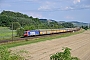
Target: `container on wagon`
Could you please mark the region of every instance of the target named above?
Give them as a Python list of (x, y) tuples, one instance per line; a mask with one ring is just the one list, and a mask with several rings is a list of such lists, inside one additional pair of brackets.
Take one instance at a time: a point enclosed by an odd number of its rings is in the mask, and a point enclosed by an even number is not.
[(45, 30), (41, 31), (40, 30), (40, 35), (46, 34), (47, 31)]
[(51, 30), (47, 30), (47, 34), (52, 34), (52, 31)]

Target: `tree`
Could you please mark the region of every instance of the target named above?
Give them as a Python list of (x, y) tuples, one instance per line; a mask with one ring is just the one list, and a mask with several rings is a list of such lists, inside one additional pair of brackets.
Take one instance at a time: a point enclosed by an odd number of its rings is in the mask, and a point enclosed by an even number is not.
[(26, 25), (25, 27), (24, 25), (24, 30), (35, 30), (37, 28), (33, 25), (29, 25), (31, 26)]
[(13, 22), (13, 30), (17, 30), (16, 29), (21, 27), (22, 26), (18, 23), (20, 22)]
[(12, 20), (13, 19), (5, 15), (0, 15), (0, 26), (4, 27), (3, 26), (7, 27), (5, 26), (10, 27), (10, 25)]
[(7, 11), (3, 10), (5, 11), (1, 12), (0, 17), (0, 26), (9, 27), (11, 28), (12, 26), (12, 22), (14, 22), (13, 25), (14, 28), (13, 29), (15, 30), (21, 26), (21, 27), (25, 27), (25, 30), (27, 25), (29, 30), (36, 29), (57, 29), (62, 27), (62, 25), (58, 24), (59, 23), (53, 20), (50, 20), (49, 23), (47, 19), (41, 20), (37, 18), (33, 18), (32, 16), (29, 17), (28, 15), (20, 13), (20, 12)]
[(66, 28), (73, 28), (75, 26), (73, 24), (69, 22), (64, 22), (66, 23), (62, 23), (62, 27), (63, 26)]
[(17, 36), (22, 37), (24, 34), (24, 28), (20, 27), (22, 28), (19, 28), (16, 30), (17, 34)]
[(11, 30), (13, 26), (13, 30), (17, 30), (16, 29), (21, 27), (22, 26), (18, 23), (20, 22), (12, 22), (11, 26), (10, 27)]

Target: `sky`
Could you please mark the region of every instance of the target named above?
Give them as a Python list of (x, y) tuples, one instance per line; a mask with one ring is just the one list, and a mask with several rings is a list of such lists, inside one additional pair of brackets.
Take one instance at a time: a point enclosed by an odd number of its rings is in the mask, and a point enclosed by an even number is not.
[(90, 0), (0, 0), (0, 12), (2, 12), (4, 10), (8, 11), (19, 12), (24, 14), (28, 14), (26, 15), (30, 16), (41, 19), (51, 19), (57, 21), (77, 21), (81, 22), (90, 23)]

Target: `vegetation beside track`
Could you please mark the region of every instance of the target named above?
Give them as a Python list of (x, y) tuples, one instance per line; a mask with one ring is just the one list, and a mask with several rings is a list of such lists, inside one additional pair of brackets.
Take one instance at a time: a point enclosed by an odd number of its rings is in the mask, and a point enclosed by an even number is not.
[(58, 52), (52, 55), (51, 54), (50, 60), (81, 60), (79, 58), (71, 56), (71, 52), (70, 51), (71, 49), (67, 47), (66, 47), (61, 50), (65, 50), (62, 52)]
[[(9, 29), (9, 27), (0, 27), (0, 40), (5, 40), (13, 38), (12, 37), (12, 30)], [(16, 36), (16, 32), (17, 31), (13, 30), (13, 35)]]
[(9, 42), (10, 43), (1, 44), (1, 46), (5, 46), (9, 48), (12, 47), (23, 45), (28, 44), (30, 44), (43, 41), (50, 40), (58, 38), (66, 37), (77, 34), (84, 32), (84, 30), (82, 30), (72, 33), (68, 33), (55, 35), (44, 37), (37, 38), (33, 39), (28, 39), (21, 41)]
[(24, 58), (17, 54), (13, 53), (11, 53), (11, 52), (8, 48), (4, 46), (0, 46), (0, 60), (24, 60)]

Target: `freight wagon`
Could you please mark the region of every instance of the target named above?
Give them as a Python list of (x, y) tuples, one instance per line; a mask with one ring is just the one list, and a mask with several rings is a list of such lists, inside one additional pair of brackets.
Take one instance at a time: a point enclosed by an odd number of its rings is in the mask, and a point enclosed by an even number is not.
[(65, 28), (61, 29), (44, 29), (32, 30), (24, 31), (24, 37), (29, 36), (44, 35), (49, 34), (61, 33), (72, 32), (80, 30), (80, 28)]

